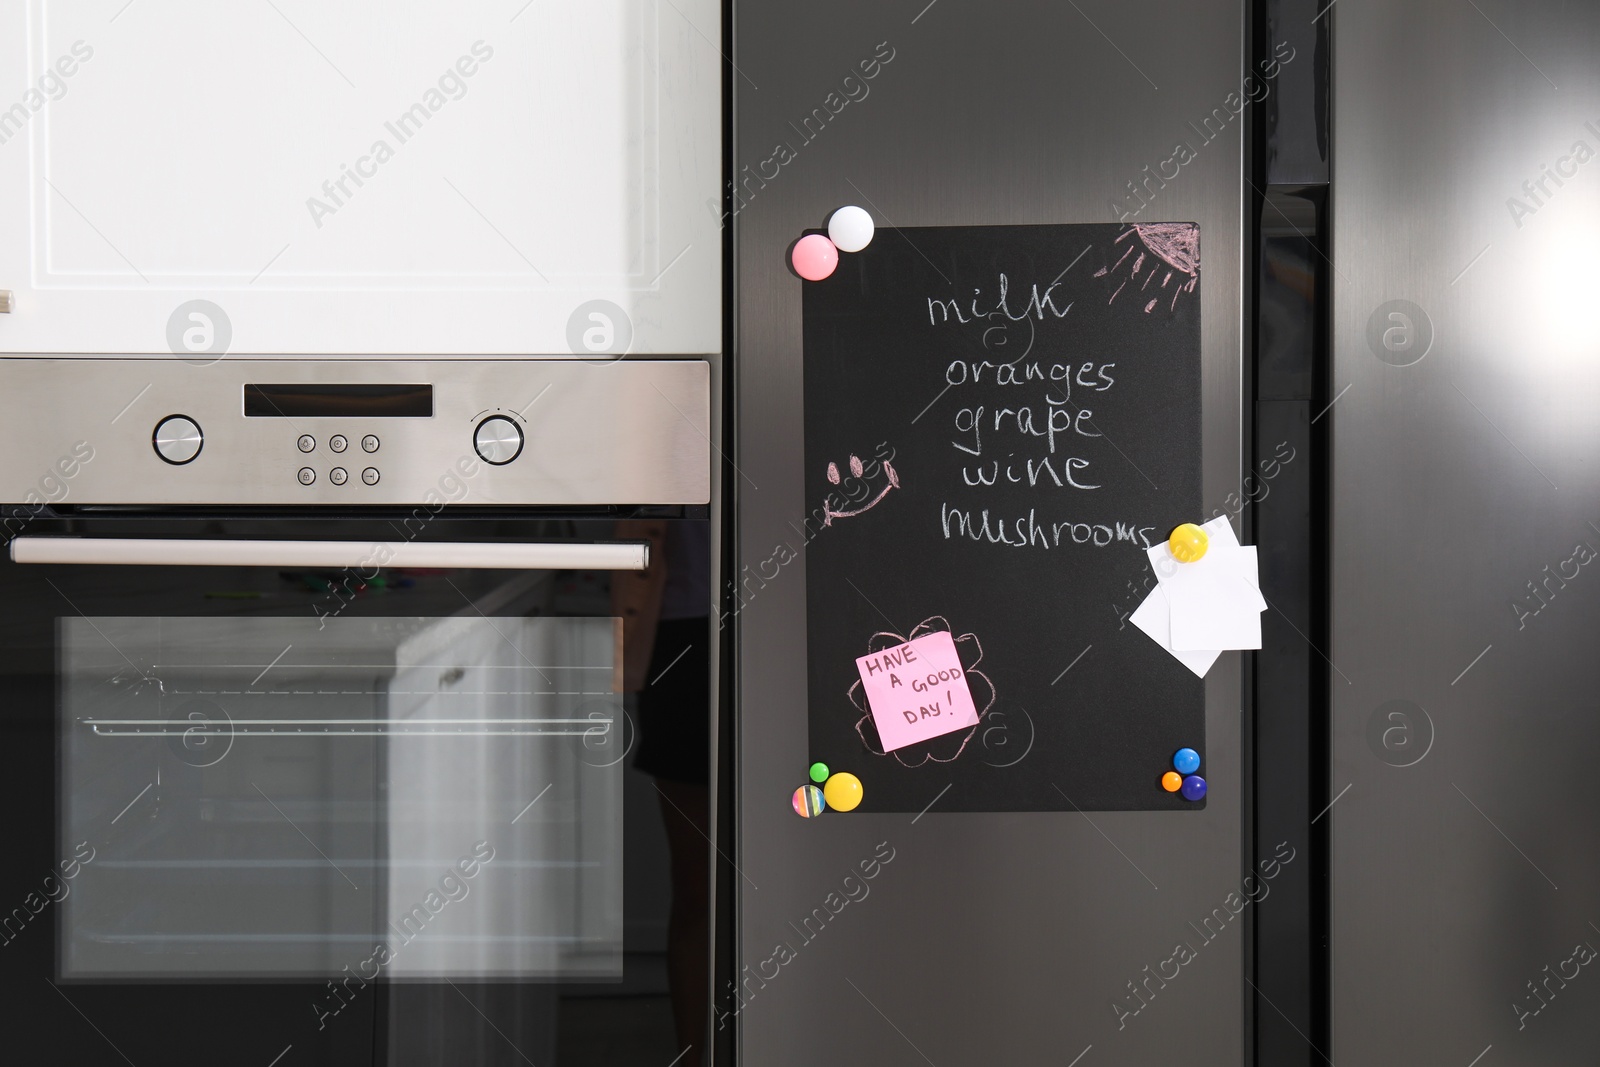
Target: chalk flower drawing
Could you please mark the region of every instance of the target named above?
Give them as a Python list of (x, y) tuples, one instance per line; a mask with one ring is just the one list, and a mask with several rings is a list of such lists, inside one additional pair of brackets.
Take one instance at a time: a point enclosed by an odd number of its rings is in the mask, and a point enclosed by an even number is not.
[[(853, 517), (868, 511), (884, 499), (892, 489), (898, 488), (900, 484), (897, 473), (888, 461), (884, 460), (882, 464), (887, 480), (885, 487), (872, 499), (860, 507), (846, 510), (834, 510), (828, 502), (824, 501), (824, 516), (823, 527), (831, 526), (833, 519)], [(861, 460), (853, 453), (848, 461), (852, 475), (858, 479), (864, 477), (864, 467)], [(837, 464), (830, 462), (827, 468), (827, 477), (830, 483), (837, 485), (841, 483), (841, 476)]]
[[(1169, 308), (1174, 311), (1180, 293), (1193, 292), (1198, 281), (1199, 261), (1199, 229), (1194, 223), (1152, 223), (1132, 225), (1113, 242), (1118, 245), (1136, 235), (1138, 241), (1128, 241), (1127, 247), (1114, 265), (1099, 269), (1093, 277), (1102, 277), (1117, 271), (1130, 256), (1135, 256), (1127, 276), (1111, 295), (1108, 304), (1113, 302), (1129, 283), (1137, 280), (1147, 261), (1150, 268), (1136, 291), (1144, 293), (1158, 273), (1163, 275), (1158, 288), (1165, 289), (1177, 278)], [(1160, 293), (1150, 297), (1144, 307), (1145, 313), (1150, 313), (1160, 299)]]
[(935, 616), (920, 622), (906, 637), (886, 630), (875, 633), (868, 641), (868, 655), (901, 645), (938, 631), (951, 632), (978, 715), (978, 722), (964, 731), (957, 731), (887, 752), (879, 736), (861, 681), (857, 679), (849, 690), (849, 698), (860, 714), (855, 729), (866, 748), (877, 756), (891, 755), (904, 766), (914, 768), (929, 762), (950, 763), (960, 756), (989, 714), (995, 702), (995, 689), (990, 679), (976, 668), (982, 658), (982, 649), (976, 635), (969, 633), (956, 636), (946, 618)]

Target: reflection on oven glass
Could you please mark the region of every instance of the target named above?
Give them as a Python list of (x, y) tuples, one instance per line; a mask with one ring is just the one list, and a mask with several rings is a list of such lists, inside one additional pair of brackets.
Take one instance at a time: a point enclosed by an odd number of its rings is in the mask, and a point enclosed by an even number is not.
[(80, 616), (60, 619), (61, 840), (93, 842), (99, 851), (61, 903), (64, 977), (417, 977), (620, 978), (622, 962), (622, 773), (624, 745), (618, 621), (610, 618), (201, 618)]

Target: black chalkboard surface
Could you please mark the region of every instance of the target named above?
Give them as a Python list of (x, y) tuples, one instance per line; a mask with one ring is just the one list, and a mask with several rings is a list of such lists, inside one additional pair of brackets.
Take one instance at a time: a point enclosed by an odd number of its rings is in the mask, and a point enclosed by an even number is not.
[[(1180, 746), (1205, 754), (1203, 683), (1126, 619), (1154, 585), (1144, 548), (1201, 514), (1199, 239), (1193, 223), (880, 229), (865, 251), (844, 255), (831, 278), (804, 285), (805, 538), (808, 582), (809, 757), (863, 781), (862, 811), (1182, 810), (1204, 807), (1161, 789), (1160, 779)], [(954, 637), (978, 715), (977, 725), (886, 753), (859, 683), (856, 658), (942, 628)]]

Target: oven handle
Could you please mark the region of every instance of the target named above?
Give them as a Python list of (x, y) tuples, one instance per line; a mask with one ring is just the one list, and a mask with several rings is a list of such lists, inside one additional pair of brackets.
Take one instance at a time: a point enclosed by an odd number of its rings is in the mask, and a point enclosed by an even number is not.
[(371, 570), (381, 567), (414, 568), (643, 571), (649, 564), (649, 542), (538, 543), (402, 542), (108, 538), (20, 536), (11, 540), (10, 559), (19, 564), (50, 564), (188, 566), (299, 567)]

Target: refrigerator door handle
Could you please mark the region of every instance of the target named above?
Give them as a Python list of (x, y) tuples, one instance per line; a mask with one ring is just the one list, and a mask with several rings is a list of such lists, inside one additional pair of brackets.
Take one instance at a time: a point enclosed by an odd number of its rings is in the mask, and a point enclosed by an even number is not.
[(11, 540), (10, 558), (20, 564), (283, 567), (346, 568), (364, 570), (391, 567), (465, 569), (584, 570), (643, 571), (649, 564), (649, 542), (526, 543), (317, 541), (286, 540), (173, 539), (20, 536)]

